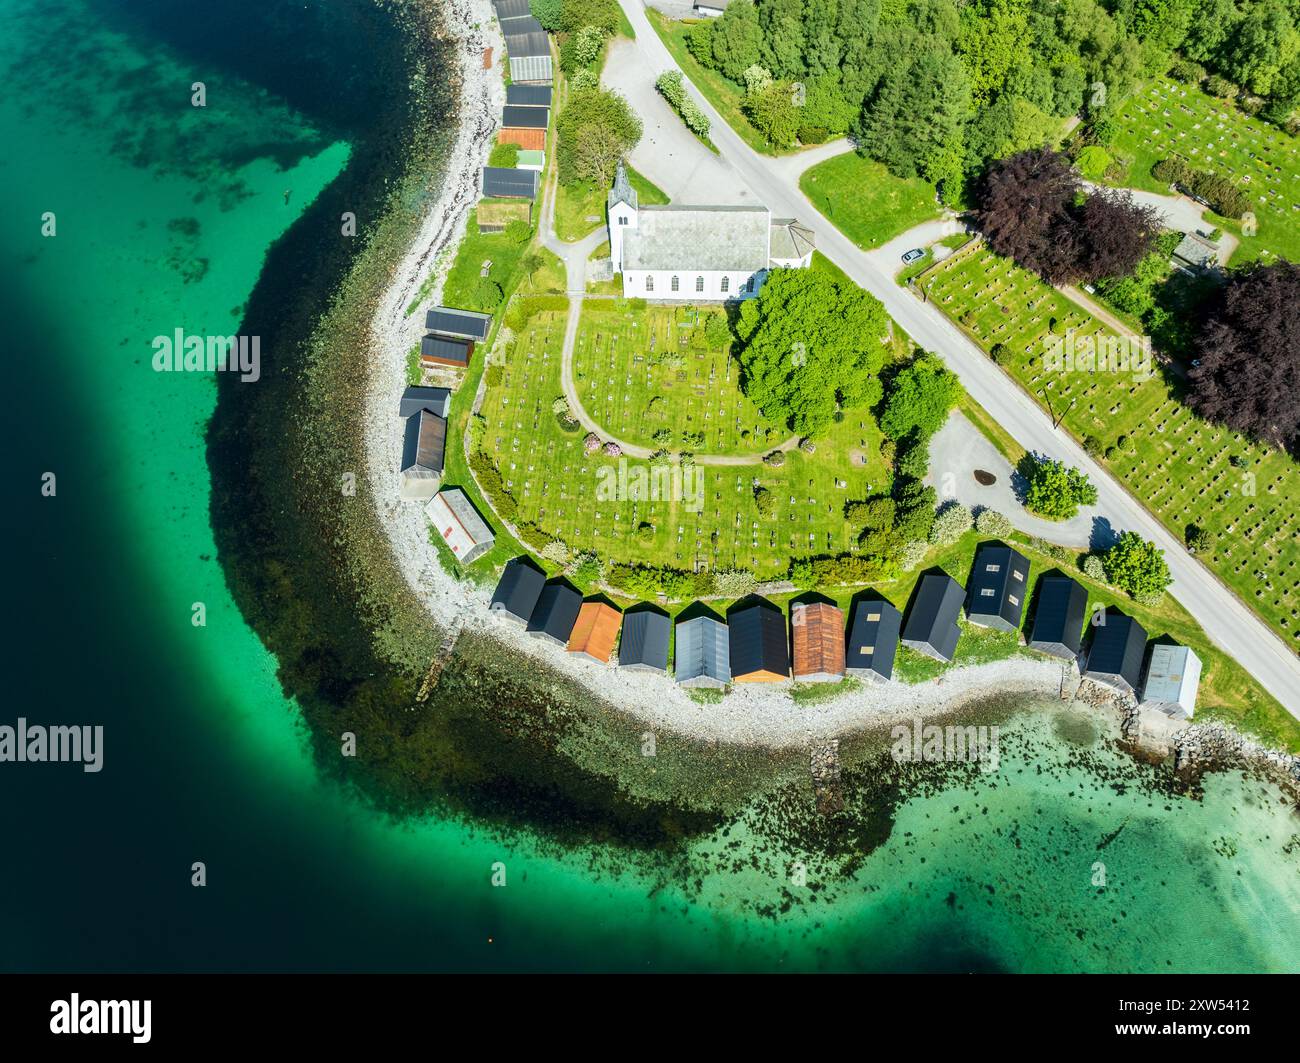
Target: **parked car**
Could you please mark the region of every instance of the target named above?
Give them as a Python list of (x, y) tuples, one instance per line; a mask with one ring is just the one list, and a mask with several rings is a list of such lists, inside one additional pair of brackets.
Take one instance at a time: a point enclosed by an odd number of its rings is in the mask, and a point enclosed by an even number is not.
[(908, 251), (902, 255), (902, 263), (909, 264), (921, 258), (925, 255), (925, 251), (919, 248), (915, 248)]

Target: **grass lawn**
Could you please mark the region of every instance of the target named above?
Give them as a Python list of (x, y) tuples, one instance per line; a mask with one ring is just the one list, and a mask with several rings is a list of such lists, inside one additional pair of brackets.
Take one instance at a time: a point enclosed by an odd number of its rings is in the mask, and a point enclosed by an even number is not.
[[(880, 433), (868, 411), (853, 411), (818, 440), (817, 453), (790, 452), (783, 466), (697, 467), (702, 480), (699, 512), (682, 500), (605, 501), (598, 498), (599, 468), (649, 469), (648, 461), (583, 455), (584, 432), (564, 432), (550, 408), (560, 391), (560, 360), (564, 323), (562, 315), (544, 312), (517, 338), (506, 360), (502, 384), (489, 389), (482, 409), (487, 425), (484, 443), (518, 502), (520, 519), (536, 523), (574, 549), (592, 549), (607, 558), (694, 569), (698, 561), (717, 571), (744, 567), (764, 579), (783, 578), (791, 556), (847, 551), (853, 538), (842, 512), (844, 503), (884, 487), (885, 471), (879, 455)], [(717, 351), (695, 350), (680, 345), (690, 311), (676, 306), (634, 310), (618, 299), (587, 303), (575, 355), (576, 381), (589, 412), (611, 432), (653, 448), (656, 430), (701, 431), (707, 444), (694, 452), (762, 452), (789, 435), (779, 427), (767, 427), (738, 389), (734, 364)], [(683, 369), (648, 361), (652, 334), (657, 348), (681, 352)], [(754, 478), (771, 492), (775, 505), (771, 518), (760, 518), (754, 499)], [(654, 525), (654, 534), (644, 541), (634, 533), (642, 521)], [(657, 385), (664, 389), (661, 402), (652, 403)]]
[(698, 20), (673, 21), (661, 12), (646, 8), (647, 18), (687, 78), (745, 142), (756, 151), (768, 155), (777, 156), (795, 153), (799, 148), (780, 148), (770, 144), (762, 134), (751, 125), (741, 108), (744, 93), (741, 87), (730, 81), (717, 71), (703, 67), (690, 52), (687, 42), (692, 25)]
[[(604, 222), (608, 188), (581, 184), (569, 185), (558, 185), (555, 215), (556, 234), (563, 240), (571, 242), (581, 239)], [(652, 182), (631, 167), (627, 166), (628, 177), (641, 205), (667, 204), (670, 198)]]
[(921, 179), (896, 178), (880, 163), (851, 152), (827, 160), (805, 171), (800, 180), (800, 187), (821, 213), (862, 249), (872, 249), (919, 224), (942, 216), (933, 185)]
[(1199, 419), (1181, 402), (1169, 382), (1159, 373), (1145, 380), (1119, 372), (1048, 373), (1043, 366), (1044, 340), (1053, 317), (1059, 334), (1072, 327), (1077, 337), (1109, 331), (1035, 276), (991, 254), (982, 244), (936, 267), (924, 281), (931, 300), (954, 319), (986, 350), (1001, 342), (1008, 353), (1002, 367), (1034, 397), (1051, 408), (1076, 437), (1094, 436), (1107, 449), (1126, 435), (1125, 447), (1107, 452), (1106, 465), (1179, 538), (1190, 523), (1210, 531), (1215, 545), (1201, 559), (1294, 648), (1300, 648), (1300, 472), (1289, 457)]
[[(1161, 77), (1124, 102), (1115, 116), (1121, 132), (1110, 150), (1128, 169), (1121, 182), (1133, 187), (1164, 193), (1169, 189), (1151, 176), (1151, 166), (1164, 157), (1179, 156), (1196, 168), (1210, 170), (1229, 178), (1251, 197), (1258, 225), (1257, 235), (1246, 238), (1232, 260), (1234, 265), (1275, 254), (1300, 262), (1300, 140), (1267, 123), (1243, 114), (1232, 102), (1214, 98), (1193, 87)], [(1211, 216), (1212, 223), (1240, 235), (1240, 222)]]

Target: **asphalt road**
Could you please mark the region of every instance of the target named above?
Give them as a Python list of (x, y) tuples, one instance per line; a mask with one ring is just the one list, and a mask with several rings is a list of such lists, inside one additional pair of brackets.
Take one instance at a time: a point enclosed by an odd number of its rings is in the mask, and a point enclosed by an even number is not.
[[(688, 89), (712, 121), (711, 138), (721, 158), (775, 216), (797, 216), (815, 228), (818, 249), (857, 283), (880, 299), (895, 322), (920, 346), (939, 355), (959, 375), (969, 395), (1027, 450), (1060, 459), (1085, 471), (1099, 489), (1097, 509), (1118, 530), (1134, 530), (1163, 549), (1174, 580), (1170, 590), (1216, 644), (1236, 660), (1295, 717), (1300, 718), (1300, 660), (1277, 635), (1183, 547), (1143, 505), (1065, 433), (1054, 428), (1049, 416), (999, 369), (940, 312), (895, 284), (886, 268), (821, 217), (779, 162), (759, 155), (744, 142), (688, 81)], [(677, 66), (646, 17), (641, 0), (619, 0), (636, 33), (635, 45), (647, 70), (656, 73)], [(710, 202), (709, 187), (692, 188), (695, 202)]]

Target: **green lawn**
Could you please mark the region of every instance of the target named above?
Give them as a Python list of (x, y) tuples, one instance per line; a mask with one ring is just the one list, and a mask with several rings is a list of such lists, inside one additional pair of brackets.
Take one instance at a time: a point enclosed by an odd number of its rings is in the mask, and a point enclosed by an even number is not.
[[(555, 214), (556, 234), (563, 240), (571, 242), (581, 239), (604, 222), (608, 188), (581, 184), (557, 186), (558, 193)], [(629, 178), (641, 205), (667, 204), (670, 198), (652, 182), (631, 167), (626, 166)]]
[(1036, 277), (995, 256), (980, 244), (933, 269), (924, 282), (930, 298), (987, 350), (1000, 342), (1008, 353), (1002, 367), (1032, 395), (1055, 413), (1078, 439), (1093, 435), (1107, 449), (1125, 435), (1129, 443), (1105, 458), (1110, 469), (1180, 538), (1188, 524), (1197, 524), (1212, 533), (1215, 547), (1201, 559), (1295, 649), (1300, 645), (1300, 471), (1287, 455), (1252, 443), (1235, 434), (1200, 420), (1184, 405), (1160, 373), (1140, 381), (1128, 372), (1047, 372), (1043, 358), (1050, 320), (1056, 318), (1058, 334), (1074, 327), (1076, 337), (1110, 332)]
[(940, 217), (941, 210), (935, 198), (935, 187), (922, 179), (906, 179), (895, 177), (880, 163), (852, 152), (827, 160), (805, 171), (800, 180), (800, 187), (821, 213), (862, 249), (871, 249), (924, 222)]
[[(1214, 171), (1230, 179), (1251, 196), (1258, 225), (1257, 235), (1244, 238), (1232, 264), (1277, 255), (1300, 262), (1300, 140), (1261, 120), (1245, 115), (1231, 103), (1167, 78), (1159, 78), (1124, 102), (1115, 117), (1121, 131), (1111, 150), (1128, 169), (1122, 183), (1138, 188), (1165, 193), (1169, 189), (1151, 176), (1151, 166), (1164, 157), (1179, 156), (1196, 168)], [(1212, 217), (1212, 223), (1240, 235), (1240, 222)]]

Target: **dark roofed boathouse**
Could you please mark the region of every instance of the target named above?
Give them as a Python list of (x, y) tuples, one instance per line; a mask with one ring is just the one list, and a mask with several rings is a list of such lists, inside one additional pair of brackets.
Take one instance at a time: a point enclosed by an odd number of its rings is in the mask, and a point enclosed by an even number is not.
[(863, 600), (856, 603), (853, 609), (847, 645), (846, 668), (848, 674), (869, 679), (886, 681), (891, 680), (902, 621), (901, 613), (893, 604), (885, 600)]
[(527, 626), (527, 635), (544, 639), (566, 649), (582, 606), (582, 596), (576, 589), (561, 580), (544, 584)]
[(780, 682), (790, 677), (790, 662), (785, 618), (781, 611), (768, 601), (761, 600), (734, 610), (728, 615), (730, 668), (734, 682)]
[(491, 314), (440, 306), (429, 309), (426, 314), (425, 329), (438, 334), (481, 342), (486, 340), (490, 329), (492, 318)]
[(536, 196), (539, 175), (537, 171), (511, 168), (484, 166), (482, 170), (482, 196), (489, 198), (519, 198), (534, 200)]
[(451, 393), (448, 388), (411, 386), (404, 389), (399, 405), (399, 415), (405, 418), (413, 415), (423, 409), (446, 419), (449, 409)]
[(945, 573), (930, 572), (922, 577), (902, 634), (902, 643), (930, 657), (945, 662), (951, 662), (960, 636), (957, 620), (960, 614), (965, 595), (962, 586)]
[(503, 109), (502, 124), (504, 128), (547, 129), (549, 109), (541, 107), (508, 105)]
[(668, 663), (668, 651), (671, 623), (667, 615), (651, 607), (644, 607), (631, 610), (624, 614), (623, 631), (619, 647), (618, 662), (620, 666), (643, 671), (666, 672)]
[(1046, 574), (1040, 579), (1033, 626), (1028, 643), (1029, 647), (1050, 655), (1071, 660), (1076, 659), (1081, 651), (1087, 612), (1087, 592), (1078, 582), (1060, 572)]
[(982, 543), (977, 550), (968, 586), (967, 619), (972, 623), (1007, 632), (1015, 632), (1019, 630), (1025, 602), (1029, 588), (1028, 580), (1030, 568), (1028, 559), (1009, 546), (993, 543)]
[(447, 423), (445, 419), (421, 407), (417, 412), (406, 419), (400, 470), (401, 480), (399, 496), (406, 500), (429, 499), (435, 495), (444, 469)]
[(1083, 676), (1127, 693), (1135, 692), (1140, 682), (1147, 641), (1147, 632), (1135, 619), (1109, 607), (1093, 630), (1094, 634)]
[(489, 607), (492, 612), (522, 626), (526, 625), (530, 619), (545, 584), (545, 576), (528, 558), (520, 557), (510, 561), (506, 566), (495, 590)]
[(420, 352), (420, 362), (427, 366), (442, 365), (458, 368), (467, 367), (474, 348), (473, 341), (437, 335), (426, 335), (421, 339)]
[(506, 87), (506, 107), (531, 107), (550, 108), (552, 101), (552, 87), (549, 85), (512, 83)]

